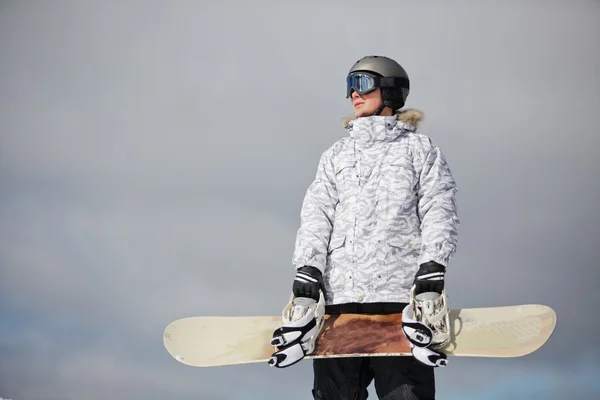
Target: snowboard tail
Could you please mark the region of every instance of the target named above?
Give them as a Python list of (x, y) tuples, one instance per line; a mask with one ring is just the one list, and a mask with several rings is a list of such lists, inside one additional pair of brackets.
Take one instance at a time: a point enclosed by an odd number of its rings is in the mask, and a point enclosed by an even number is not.
[[(164, 346), (171, 356), (183, 364), (196, 367), (206, 367), (266, 362), (276, 350), (269, 342), (274, 331), (282, 325), (282, 316), (232, 317), (201, 316), (179, 319), (166, 326), (163, 337)], [(503, 358), (524, 356), (538, 350), (551, 337), (556, 325), (556, 313), (549, 307), (542, 305), (519, 305), (505, 307), (471, 308), (450, 310), (451, 342), (441, 350), (449, 356), (491, 357)], [(401, 313), (385, 315), (343, 314), (339, 315), (326, 315), (323, 329), (317, 341), (315, 352), (306, 358), (320, 358), (366, 356), (411, 356), (410, 344), (401, 329)]]

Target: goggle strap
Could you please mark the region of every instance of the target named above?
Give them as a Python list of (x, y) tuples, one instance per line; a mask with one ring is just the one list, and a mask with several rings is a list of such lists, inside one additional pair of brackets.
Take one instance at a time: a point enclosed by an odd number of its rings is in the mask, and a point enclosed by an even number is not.
[(399, 86), (403, 88), (409, 89), (409, 83), (408, 79), (400, 77), (382, 77), (384, 78), (379, 78), (379, 83), (380, 87), (384, 88), (385, 87), (394, 87)]

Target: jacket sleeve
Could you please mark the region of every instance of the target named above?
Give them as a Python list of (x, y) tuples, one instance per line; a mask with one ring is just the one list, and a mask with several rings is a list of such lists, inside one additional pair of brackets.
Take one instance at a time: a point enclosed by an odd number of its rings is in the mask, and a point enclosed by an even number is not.
[(429, 140), (429, 144), (425, 149), (422, 165), (419, 176), (418, 193), (418, 211), (421, 224), (421, 252), (419, 264), (430, 261), (434, 261), (447, 267), (455, 254), (458, 242), (458, 231), (459, 223), (456, 201), (457, 186), (442, 151)]
[(300, 227), (297, 232), (293, 261), (296, 269), (306, 265), (316, 267), (324, 274), (328, 246), (332, 230), (335, 208), (338, 202), (338, 196), (335, 181), (333, 164), (328, 152), (324, 152), (320, 159), (315, 179), (308, 188), (303, 201), (300, 218)]

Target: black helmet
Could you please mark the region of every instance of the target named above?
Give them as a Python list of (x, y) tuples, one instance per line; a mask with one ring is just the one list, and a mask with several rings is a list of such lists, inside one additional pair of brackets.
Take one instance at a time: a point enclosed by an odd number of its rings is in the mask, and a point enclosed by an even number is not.
[[(404, 68), (392, 59), (382, 56), (366, 56), (357, 61), (350, 70), (347, 77), (347, 98), (351, 96), (352, 90), (356, 90), (360, 94), (368, 93), (380, 86), (383, 105), (396, 111), (404, 106), (410, 90), (409, 82), (409, 78)], [(381, 113), (380, 109), (377, 114)]]

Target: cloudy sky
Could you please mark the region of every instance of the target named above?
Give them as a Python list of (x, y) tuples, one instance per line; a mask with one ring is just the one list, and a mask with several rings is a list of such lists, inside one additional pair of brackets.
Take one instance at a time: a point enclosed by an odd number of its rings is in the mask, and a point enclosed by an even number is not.
[(261, 364), (200, 370), (176, 363), (162, 347), (162, 330), (172, 320), (189, 315), (238, 315), (279, 314), (288, 299), (293, 273), (291, 259), (302, 199), (322, 152), (345, 134), (340, 120), (352, 112), (345, 95), (345, 73), (358, 58), (372, 53), (393, 57), (407, 69), (412, 81), (408, 106), (422, 110), (427, 118), (421, 130), (441, 145), (459, 185), (460, 246), (447, 278), (452, 308), (538, 303), (551, 305), (560, 317), (554, 337), (537, 353), (517, 360), (457, 359), (437, 374), (439, 399), (588, 399), (600, 397), (597, 307), (600, 303), (597, 242), (600, 235), (598, 138), (600, 122), (600, 2), (591, 0), (478, 2), (408, 1), (249, 2), (235, 1), (52, 1), (1, 1), (0, 11), (0, 397), (15, 400), (145, 399), (256, 399), (309, 399), (312, 380), (309, 361), (281, 371)]

